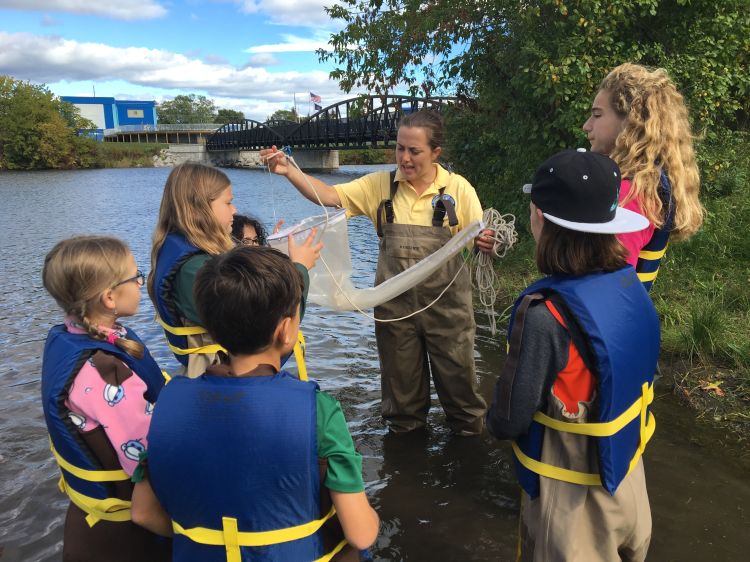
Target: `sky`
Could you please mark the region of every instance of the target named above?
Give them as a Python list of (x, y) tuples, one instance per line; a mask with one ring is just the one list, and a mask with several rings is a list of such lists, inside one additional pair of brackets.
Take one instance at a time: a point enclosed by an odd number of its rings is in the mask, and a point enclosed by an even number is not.
[(343, 22), (330, 20), (323, 8), (337, 0), (0, 0), (0, 73), (46, 86), (57, 96), (104, 96), (127, 100), (169, 100), (178, 95), (196, 94), (210, 97), (218, 107), (242, 111), (248, 118), (262, 121), (277, 109), (292, 109), (296, 93), (297, 109), (302, 116), (308, 113), (311, 92), (322, 97), (323, 107), (353, 96), (345, 94), (328, 76), (334, 65), (319, 63), (315, 50), (326, 45), (331, 33), (341, 28)]

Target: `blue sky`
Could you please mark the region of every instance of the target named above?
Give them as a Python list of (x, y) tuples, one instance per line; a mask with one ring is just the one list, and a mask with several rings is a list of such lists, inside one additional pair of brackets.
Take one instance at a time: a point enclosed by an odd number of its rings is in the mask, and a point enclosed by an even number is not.
[(310, 91), (322, 97), (323, 106), (348, 98), (328, 76), (332, 66), (319, 63), (314, 49), (325, 46), (331, 32), (339, 28), (342, 23), (330, 20), (322, 7), (337, 0), (0, 0), (0, 73), (36, 83), (45, 83), (56, 95), (85, 95), (112, 96), (120, 99), (167, 100), (177, 95), (194, 93), (212, 98), (218, 106), (243, 111), (248, 118), (263, 120), (277, 109), (291, 109), (295, 93), (300, 113), (307, 114)]

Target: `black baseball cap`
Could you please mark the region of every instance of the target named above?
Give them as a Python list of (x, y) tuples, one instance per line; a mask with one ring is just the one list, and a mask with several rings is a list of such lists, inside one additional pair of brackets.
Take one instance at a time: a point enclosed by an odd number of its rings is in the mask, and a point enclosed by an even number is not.
[(618, 165), (609, 157), (583, 149), (562, 151), (548, 158), (538, 169), (531, 184), (524, 185), (523, 192), (531, 194), (532, 201), (542, 212), (545, 218), (558, 225), (568, 229), (582, 232), (615, 234), (640, 231), (648, 227), (649, 221), (641, 215), (618, 206), (621, 175)]

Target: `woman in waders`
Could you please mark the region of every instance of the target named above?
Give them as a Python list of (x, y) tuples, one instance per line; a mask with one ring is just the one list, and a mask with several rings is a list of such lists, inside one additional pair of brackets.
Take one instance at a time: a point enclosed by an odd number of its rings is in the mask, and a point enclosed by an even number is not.
[[(437, 163), (443, 141), (442, 117), (435, 112), (424, 110), (402, 117), (398, 131), (396, 153), (397, 171), (372, 173), (351, 182), (332, 186), (306, 175), (289, 163), (285, 156), (274, 156), (277, 147), (260, 151), (273, 173), (285, 176), (311, 202), (346, 208), (348, 216), (367, 215), (376, 227), (380, 241), (376, 285), (400, 273), (440, 248), (458, 231), (482, 217), (482, 208), (474, 188), (462, 177), (446, 170)], [(475, 327), (469, 271), (465, 269), (456, 276), (463, 263), (461, 256), (457, 256), (429, 279), (390, 301), (374, 308), (377, 319), (402, 318), (428, 305), (456, 278), (452, 285), (432, 307), (409, 318), (393, 322), (377, 322), (375, 328), (382, 376), (382, 414), (392, 432), (405, 432), (424, 427), (430, 404), (430, 372), (451, 430), (458, 435), (469, 436), (481, 433), (486, 404), (478, 392), (473, 356)], [(476, 241), (478, 250), (489, 253), (492, 249), (491, 231), (484, 231)]]

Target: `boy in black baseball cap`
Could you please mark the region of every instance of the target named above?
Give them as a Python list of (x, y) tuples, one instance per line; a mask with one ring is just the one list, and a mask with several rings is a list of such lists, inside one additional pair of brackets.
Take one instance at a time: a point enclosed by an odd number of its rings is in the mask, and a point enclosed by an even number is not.
[(521, 560), (570, 561), (645, 560), (651, 534), (651, 517), (641, 456), (656, 426), (649, 407), (653, 399), (653, 379), (659, 352), (659, 325), (656, 311), (632, 266), (625, 264), (626, 251), (614, 234), (644, 229), (648, 223), (644, 216), (618, 207), (620, 172), (613, 160), (599, 154), (569, 150), (551, 156), (537, 171), (532, 184), (523, 190), (531, 194), (531, 228), (537, 243), (536, 260), (539, 270), (547, 275), (523, 291), (514, 306), (508, 331), (509, 354), (496, 385), (494, 400), (487, 416), (487, 429), (499, 439), (512, 439), (519, 482), (523, 489), (520, 532)]

